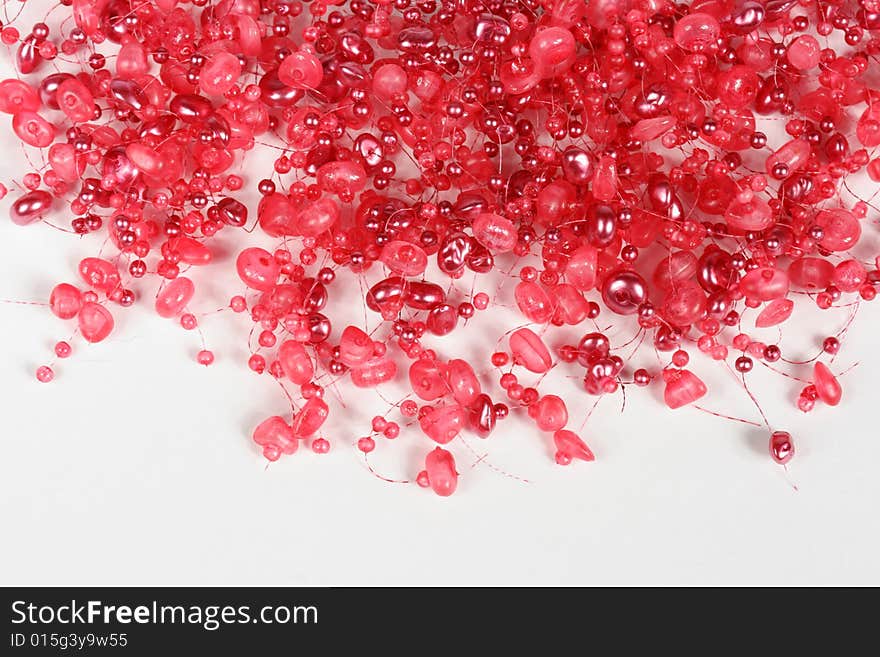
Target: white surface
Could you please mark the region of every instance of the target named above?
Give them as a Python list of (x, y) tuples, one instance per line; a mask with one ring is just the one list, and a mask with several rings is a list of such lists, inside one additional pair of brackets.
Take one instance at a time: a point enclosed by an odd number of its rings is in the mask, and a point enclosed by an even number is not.
[[(467, 440), (496, 467), (531, 482), (527, 484), (494, 472), (458, 443), (454, 448), (462, 476), (457, 494), (445, 500), (417, 487), (387, 484), (369, 475), (352, 444), (382, 405), (376, 398), (358, 412), (336, 409), (328, 434), (335, 448), (325, 457), (304, 450), (267, 468), (248, 438), (257, 420), (285, 409), (284, 400), (268, 377), (257, 378), (245, 368), (247, 320), (224, 313), (201, 323), (218, 362), (208, 370), (193, 363), (199, 338), (144, 311), (116, 312), (118, 329), (105, 344), (88, 347), (76, 340), (74, 357), (57, 365), (57, 378), (50, 386), (37, 383), (32, 372), (49, 359), (53, 342), (69, 337), (73, 328), (39, 307), (0, 304), (0, 406), (2, 410), (0, 466), (0, 584), (879, 584), (880, 488), (877, 419), (879, 301), (864, 309), (835, 365), (839, 372), (858, 359), (862, 364), (844, 376), (844, 402), (836, 409), (820, 408), (806, 417), (791, 406), (798, 386), (758, 368), (752, 379), (773, 424), (794, 433), (798, 451), (788, 474), (768, 459), (766, 432), (687, 409), (672, 413), (644, 390), (630, 395), (622, 415), (619, 396), (601, 402), (583, 434), (598, 456), (596, 463), (557, 467), (546, 439), (508, 419), (487, 442)], [(100, 246), (40, 225), (18, 228), (5, 219), (9, 198), (0, 208), (0, 298), (44, 301), (55, 281), (75, 281), (75, 262)], [(391, 444), (381, 441), (373, 465), (389, 477), (414, 477), (429, 443), (413, 431)], [(747, 398), (698, 355), (697, 371), (715, 370), (709, 408), (757, 420)], [(214, 283), (223, 265), (200, 273), (197, 312), (215, 308), (232, 283)], [(579, 425), (593, 399), (581, 393), (577, 379), (560, 377), (557, 387), (575, 410), (572, 424)], [(23, 167), (14, 148), (0, 173), (7, 186)], [(513, 323), (501, 321), (484, 333), (485, 350)], [(147, 304), (154, 288), (141, 288)], [(2, 143), (12, 144), (3, 125)], [(501, 296), (510, 302), (509, 284)]]

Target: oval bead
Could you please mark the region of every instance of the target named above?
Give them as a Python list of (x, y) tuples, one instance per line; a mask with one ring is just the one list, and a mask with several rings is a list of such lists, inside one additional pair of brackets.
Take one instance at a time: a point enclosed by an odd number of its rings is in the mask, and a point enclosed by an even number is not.
[(354, 326), (349, 326), (344, 329), (340, 339), (339, 348), (339, 361), (349, 367), (355, 367), (364, 364), (373, 357), (374, 351), (374, 344), (369, 335), (362, 330)]
[(201, 69), (199, 75), (199, 87), (206, 93), (210, 95), (222, 96), (234, 86), (241, 74), (242, 68), (237, 56), (227, 52), (220, 52), (212, 57)]
[(263, 456), (270, 461), (275, 461), (283, 454), (292, 454), (298, 449), (298, 441), (291, 427), (279, 416), (272, 416), (259, 424), (252, 433), (252, 439), (255, 443), (263, 448)]
[(759, 267), (748, 272), (739, 282), (739, 289), (747, 298), (762, 301), (768, 301), (785, 296), (788, 292), (790, 287), (790, 281), (787, 273), (773, 267)]
[(300, 234), (306, 237), (315, 237), (325, 232), (338, 222), (340, 214), (339, 207), (331, 198), (322, 198), (305, 206), (299, 213), (297, 217), (297, 227)]
[(183, 311), (194, 295), (195, 287), (192, 281), (188, 278), (179, 276), (165, 286), (158, 295), (155, 302), (155, 309), (158, 315), (164, 318), (171, 318), (176, 316)]
[(447, 364), (445, 370), (445, 375), (450, 391), (451, 389), (454, 400), (463, 406), (469, 406), (481, 393), (481, 386), (472, 367), (465, 360), (459, 359), (451, 359)]
[(554, 444), (558, 452), (572, 459), (577, 459), (589, 462), (595, 460), (594, 454), (582, 439), (573, 432), (565, 429), (560, 429), (553, 434)]
[(396, 377), (397, 367), (394, 361), (384, 358), (375, 358), (357, 367), (351, 368), (351, 381), (356, 387), (363, 388), (372, 388), (392, 380)]
[(13, 223), (22, 226), (32, 223), (38, 220), (51, 209), (53, 198), (51, 194), (44, 190), (35, 190), (25, 194), (17, 199), (10, 207), (10, 217)]
[(521, 328), (511, 333), (509, 340), (509, 347), (516, 363), (522, 365), (531, 372), (538, 373), (544, 373), (552, 367), (553, 362), (549, 351), (539, 336), (527, 328)]
[(450, 390), (444, 375), (445, 374), (443, 366), (432, 359), (423, 358), (417, 360), (410, 366), (408, 375), (411, 388), (418, 397), (426, 401), (432, 401), (443, 396)]
[(427, 269), (428, 257), (422, 248), (404, 241), (396, 240), (387, 243), (384, 247), (380, 256), (380, 261), (394, 273), (401, 276), (419, 276)]
[(291, 424), (294, 435), (300, 438), (307, 438), (315, 434), (323, 424), (329, 415), (329, 408), (324, 400), (318, 397), (311, 397), (295, 415)]
[(31, 146), (39, 148), (43, 148), (49, 146), (54, 140), (56, 134), (56, 130), (54, 126), (37, 113), (30, 111), (21, 111), (13, 116), (12, 125), (16, 134), (22, 141)]
[(458, 474), (455, 468), (455, 462), (451, 453), (441, 448), (437, 447), (425, 457), (425, 471), (428, 477), (429, 484), (436, 495), (444, 497), (452, 495), (457, 488)]
[(15, 79), (5, 79), (0, 84), (0, 112), (14, 115), (20, 112), (36, 112), (40, 107), (41, 101), (38, 91), (23, 81)]
[(539, 399), (536, 403), (529, 406), (528, 413), (535, 421), (539, 429), (546, 432), (554, 432), (563, 428), (568, 423), (568, 413), (567, 408), (563, 400), (559, 397), (555, 395), (546, 395)]
[(236, 266), (239, 277), (250, 288), (261, 291), (268, 291), (274, 287), (280, 272), (279, 266), (269, 252), (256, 246), (243, 250), (237, 257)]
[(772, 301), (760, 312), (755, 321), (756, 328), (765, 328), (777, 325), (783, 322), (789, 318), (793, 311), (794, 303), (788, 299), (780, 298)]
[(794, 285), (811, 290), (824, 289), (830, 284), (834, 271), (834, 265), (826, 260), (820, 258), (810, 257), (802, 257), (792, 262), (789, 266), (788, 273), (791, 281)]
[(121, 278), (116, 265), (104, 259), (89, 257), (82, 260), (79, 264), (78, 270), (81, 277), (85, 283), (92, 287), (109, 295), (120, 287), (121, 283)]
[(473, 233), (476, 240), (486, 248), (496, 252), (507, 252), (512, 250), (516, 245), (518, 237), (516, 227), (510, 220), (493, 213), (481, 213), (474, 218), (472, 225)]
[(551, 320), (555, 311), (555, 303), (541, 286), (531, 281), (521, 281), (516, 287), (514, 293), (516, 303), (523, 315), (533, 322), (543, 324)]
[(308, 383), (314, 375), (314, 367), (311, 359), (302, 344), (293, 340), (286, 340), (280, 346), (278, 352), (277, 357), (285, 376), (294, 384), (301, 385)]

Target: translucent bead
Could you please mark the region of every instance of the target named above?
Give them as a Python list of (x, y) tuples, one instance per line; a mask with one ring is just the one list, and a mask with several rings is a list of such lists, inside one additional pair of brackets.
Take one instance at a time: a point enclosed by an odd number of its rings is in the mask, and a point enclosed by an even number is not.
[(792, 313), (795, 304), (789, 299), (780, 298), (772, 301), (765, 307), (757, 317), (755, 321), (756, 328), (766, 328), (780, 324), (789, 318)]
[(445, 375), (450, 391), (451, 389), (454, 400), (463, 406), (469, 406), (481, 393), (481, 386), (472, 367), (465, 361), (461, 359), (451, 359), (447, 364), (445, 370)]
[(339, 207), (332, 199), (322, 198), (307, 205), (299, 212), (296, 220), (298, 232), (305, 237), (315, 237), (330, 229), (338, 221), (340, 213)]
[(727, 225), (738, 231), (747, 232), (761, 232), (772, 226), (775, 221), (769, 204), (757, 196), (749, 192), (741, 194), (732, 201), (726, 211), (724, 217)]
[(576, 48), (576, 42), (571, 32), (565, 28), (552, 26), (540, 30), (533, 36), (529, 46), (529, 55), (534, 63), (541, 77), (546, 78), (554, 77), (563, 73), (571, 67), (575, 60)]
[(374, 354), (374, 344), (370, 336), (360, 329), (354, 326), (348, 326), (343, 331), (340, 339), (339, 348), (339, 361), (349, 367), (356, 367), (364, 364), (372, 358)]
[(595, 457), (593, 453), (583, 440), (576, 434), (570, 430), (560, 429), (554, 433), (553, 437), (555, 446), (558, 452), (566, 455), (571, 459), (579, 459), (587, 462), (594, 461)]
[(234, 86), (241, 74), (242, 68), (237, 56), (227, 52), (220, 52), (210, 58), (200, 71), (199, 76), (199, 85), (202, 91), (210, 95), (222, 96)]
[(572, 184), (565, 180), (555, 180), (541, 189), (535, 202), (536, 218), (543, 224), (549, 226), (557, 226), (570, 215), (577, 197), (576, 190)]
[(363, 388), (372, 388), (382, 384), (393, 380), (397, 373), (397, 367), (394, 361), (384, 358), (374, 358), (361, 365), (352, 368), (350, 372), (351, 380), (356, 387)]
[(830, 251), (845, 251), (851, 248), (858, 242), (861, 235), (861, 226), (858, 220), (847, 210), (841, 208), (833, 210), (822, 210), (816, 216), (814, 224), (822, 229), (823, 235), (819, 243), (824, 248)]
[(822, 47), (817, 39), (811, 35), (806, 34), (798, 37), (789, 44), (786, 50), (786, 57), (789, 63), (796, 69), (803, 71), (809, 70), (819, 65), (821, 57), (821, 53)]
[(512, 250), (516, 245), (518, 237), (516, 227), (510, 220), (493, 213), (481, 213), (473, 219), (472, 228), (475, 239), (484, 246), (494, 252), (507, 252)]
[(661, 290), (669, 291), (681, 281), (692, 280), (696, 277), (698, 266), (698, 259), (691, 251), (684, 250), (674, 252), (659, 262), (654, 270), (653, 281)]
[(281, 82), (289, 87), (303, 89), (318, 89), (324, 76), (324, 71), (320, 61), (316, 56), (309, 52), (301, 50), (286, 56), (277, 70), (278, 77)]
[(317, 173), (317, 180), (322, 189), (337, 194), (347, 194), (352, 195), (363, 190), (367, 181), (366, 173), (361, 165), (351, 161), (335, 161), (322, 165)]
[(23, 81), (15, 79), (7, 79), (0, 82), (0, 112), (14, 115), (20, 112), (35, 112), (40, 108), (41, 102), (38, 92), (32, 87)]
[(550, 291), (551, 297), (555, 299), (556, 305), (554, 320), (569, 325), (578, 325), (587, 318), (590, 309), (590, 305), (578, 289), (573, 285), (569, 283), (562, 283), (553, 286)]
[(44, 148), (50, 145), (54, 140), (56, 134), (56, 130), (54, 126), (37, 113), (30, 111), (21, 111), (14, 115), (12, 121), (13, 129), (19, 138), (28, 145), (39, 148)]
[(772, 267), (759, 267), (748, 272), (739, 282), (739, 289), (747, 298), (762, 301), (768, 301), (785, 296), (788, 292), (790, 287), (789, 275), (785, 271)]
[(255, 443), (263, 448), (263, 456), (270, 461), (276, 461), (283, 454), (292, 454), (298, 449), (298, 440), (291, 427), (280, 416), (272, 416), (260, 423), (253, 431), (252, 438)]
[(834, 285), (843, 292), (850, 293), (858, 291), (864, 284), (867, 278), (867, 272), (864, 266), (858, 261), (854, 259), (849, 259), (839, 263), (835, 268), (832, 278)]
[(72, 285), (64, 283), (55, 286), (50, 294), (49, 303), (50, 309), (53, 314), (62, 319), (71, 319), (77, 316), (83, 304), (82, 294), (79, 289)]
[(117, 55), (116, 62), (116, 70), (118, 78), (127, 79), (135, 79), (147, 74), (149, 71), (150, 65), (147, 59), (147, 53), (145, 48), (139, 43), (133, 39), (122, 45)]
[(121, 286), (121, 278), (116, 265), (109, 261), (99, 258), (89, 257), (80, 261), (78, 269), (81, 277), (84, 282), (90, 286), (109, 295)]
[(392, 99), (396, 96), (406, 92), (408, 84), (406, 71), (402, 67), (395, 63), (386, 63), (379, 66), (373, 73), (372, 85), (372, 89), (378, 98), (387, 101)]
[(676, 44), (685, 50), (691, 52), (700, 52), (706, 50), (714, 45), (721, 33), (721, 29), (717, 20), (709, 14), (697, 12), (683, 17), (675, 24), (673, 35)]
[(598, 266), (598, 253), (597, 249), (589, 245), (583, 245), (574, 251), (571, 255), (565, 267), (565, 273), (566, 281), (582, 291), (588, 291), (596, 287)]
[(13, 223), (22, 226), (30, 224), (38, 220), (50, 210), (53, 202), (53, 198), (51, 194), (44, 190), (35, 190), (25, 194), (17, 199), (10, 207), (10, 217)]
[(593, 179), (592, 186), (593, 195), (597, 200), (606, 202), (614, 199), (617, 194), (618, 180), (616, 165), (614, 159), (607, 155), (601, 157), (598, 161)]
[(439, 363), (432, 359), (422, 358), (413, 362), (409, 369), (409, 380), (411, 388), (418, 397), (426, 401), (432, 401), (443, 396), (450, 390), (445, 375), (445, 368)]
[(396, 240), (388, 242), (384, 247), (380, 256), (380, 261), (394, 273), (401, 276), (419, 276), (427, 269), (428, 257), (424, 250), (418, 246), (404, 241)]
[(79, 330), (85, 340), (91, 343), (96, 343), (105, 339), (112, 331), (114, 327), (114, 321), (112, 316), (108, 310), (102, 306), (93, 302), (85, 302), (79, 312), (78, 317), (78, 324)]
[(57, 142), (51, 145), (48, 152), (48, 160), (50, 165), (55, 173), (61, 180), (71, 183), (78, 181), (82, 176), (85, 170), (86, 164), (85, 158), (78, 156), (75, 147), (70, 144)]
[(283, 342), (279, 348), (277, 357), (285, 376), (292, 382), (297, 385), (303, 385), (311, 381), (315, 373), (314, 366), (311, 359), (302, 344), (293, 340), (287, 340)]
[(88, 88), (76, 78), (72, 77), (63, 81), (58, 87), (55, 95), (59, 107), (71, 121), (78, 122), (90, 121), (94, 118), (95, 108), (94, 98)]
[(667, 292), (663, 302), (662, 310), (663, 314), (672, 325), (685, 327), (690, 325), (702, 318), (706, 311), (706, 296), (702, 289), (697, 283), (690, 281), (682, 281)]
[(514, 293), (516, 303), (523, 315), (533, 322), (543, 324), (551, 320), (555, 311), (555, 303), (541, 286), (531, 281), (521, 281), (516, 287)]
[(794, 285), (811, 290), (820, 290), (825, 288), (830, 284), (834, 271), (834, 265), (828, 261), (820, 258), (810, 257), (803, 257), (793, 261), (789, 266), (788, 273), (791, 281)]
[(431, 439), (440, 444), (446, 444), (458, 436), (467, 424), (467, 415), (464, 409), (457, 403), (444, 406), (436, 407), (430, 412), (422, 416), (419, 421), (420, 429)]
[(831, 406), (835, 406), (839, 404), (842, 396), (842, 389), (836, 378), (824, 363), (817, 361), (814, 365), (814, 379), (813, 383), (820, 399), (825, 403)]
[(785, 165), (789, 174), (801, 169), (806, 164), (810, 157), (811, 151), (810, 144), (806, 141), (802, 139), (792, 139), (779, 148), (766, 159), (765, 164), (765, 168), (767, 172), (772, 174), (775, 168), (779, 165)]
[(527, 328), (521, 328), (510, 334), (509, 341), (510, 350), (513, 355), (515, 362), (525, 367), (530, 371), (537, 373), (544, 373), (552, 367), (552, 359), (549, 351), (539, 336)]
[(568, 413), (567, 408), (563, 400), (555, 395), (546, 395), (530, 406), (529, 405), (528, 413), (535, 421), (539, 429), (546, 432), (554, 432), (563, 428), (568, 423)]
[(430, 486), (436, 495), (445, 497), (453, 494), (457, 488), (458, 474), (455, 468), (455, 462), (451, 453), (441, 448), (437, 447), (425, 457), (425, 470)]
[(697, 376), (688, 370), (664, 370), (663, 377), (666, 383), (664, 394), (664, 400), (669, 409), (676, 409), (690, 404), (704, 396), (707, 392), (707, 387)]
[(268, 251), (257, 247), (252, 247), (243, 250), (237, 257), (236, 266), (240, 279), (250, 288), (264, 292), (273, 288), (278, 278), (280, 271), (279, 265)]
[(209, 247), (202, 243), (192, 238), (185, 236), (181, 236), (174, 241), (174, 249), (180, 256), (181, 261), (187, 264), (194, 265), (205, 265), (210, 264), (213, 260), (213, 255)]
[(315, 434), (323, 424), (329, 415), (329, 409), (325, 401), (318, 397), (313, 397), (308, 399), (299, 412), (295, 414), (291, 424), (294, 434), (299, 438), (307, 438)]
[(733, 109), (742, 109), (748, 107), (756, 98), (760, 85), (760, 81), (756, 72), (749, 66), (739, 64), (733, 66), (727, 70), (719, 73), (716, 84), (719, 101), (727, 107)]
[(155, 302), (155, 308), (158, 315), (164, 318), (170, 318), (175, 317), (182, 312), (193, 296), (195, 291), (195, 287), (192, 281), (188, 278), (179, 276), (165, 286), (159, 293)]

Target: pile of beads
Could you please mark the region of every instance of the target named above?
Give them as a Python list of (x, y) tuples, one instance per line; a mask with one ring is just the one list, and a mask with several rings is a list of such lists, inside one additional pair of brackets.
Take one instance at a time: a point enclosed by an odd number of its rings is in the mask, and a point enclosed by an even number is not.
[[(358, 388), (374, 388), (405, 378), (410, 393), (373, 421), (356, 446), (365, 456), (409, 427), (424, 443), (424, 465), (412, 480), (444, 497), (455, 492), (459, 475), (448, 444), (466, 432), (487, 439), (510, 412), (521, 412), (552, 440), (557, 464), (594, 460), (590, 448), (570, 425), (566, 400), (539, 390), (544, 375), (561, 363), (579, 367), (584, 397), (611, 395), (626, 387), (659, 387), (670, 410), (695, 405), (709, 390), (690, 364), (695, 352), (733, 370), (743, 386), (755, 364), (813, 365), (796, 403), (801, 411), (841, 402), (842, 387), (830, 365), (849, 324), (822, 342), (820, 357), (798, 364), (743, 330), (743, 316), (753, 311), (756, 329), (783, 325), (799, 301), (826, 310), (873, 300), (880, 284), (880, 257), (870, 243), (870, 203), (847, 193), (847, 180), (860, 174), (880, 183), (880, 89), (869, 72), (880, 50), (880, 3), (876, 0), (697, 0), (687, 5), (659, 0), (64, 0), (25, 30), (9, 9), (46, 3), (7, 0), (0, 38), (12, 53), (17, 76), (0, 82), (0, 107), (35, 166), (18, 181), (9, 217), (22, 227), (67, 213), (74, 234), (101, 233), (111, 250), (80, 261), (77, 283), (58, 283), (49, 296), (49, 309), (88, 343), (102, 342), (114, 332), (114, 315), (141, 301), (188, 330), (197, 329), (195, 270), (214, 261), (219, 233), (235, 244), (234, 265), (241, 283), (228, 307), (251, 318), (257, 340), (247, 363), (252, 372), (276, 378), (290, 398), (291, 416), (270, 415), (253, 430), (252, 439), (270, 462), (306, 446), (322, 454), (332, 446), (321, 430), (333, 408), (324, 391), (342, 377)], [(524, 321), (502, 335), (496, 352), (476, 361), (462, 357), (470, 319), (503, 303), (514, 304)], [(333, 288), (367, 282), (361, 299), (375, 327), (344, 323), (325, 310)], [(786, 465), (795, 453), (793, 438), (765, 421), (772, 460)], [(637, 335), (627, 344), (614, 344), (606, 326), (631, 320)], [(642, 348), (656, 354), (659, 366), (632, 368), (632, 355)], [(578, 344), (558, 343), (554, 328), (582, 327)], [(272, 154), (274, 170), (251, 176), (259, 153)], [(256, 208), (243, 201), (245, 185), (260, 192)], [(54, 348), (58, 359), (70, 356), (74, 346), (64, 340)], [(487, 389), (485, 369), (496, 371), (499, 393)], [(256, 244), (255, 234), (277, 240), (271, 251)], [(36, 378), (49, 383), (54, 369), (42, 365)], [(210, 366), (215, 355), (205, 347), (196, 360)], [(514, 279), (512, 295), (498, 282)]]

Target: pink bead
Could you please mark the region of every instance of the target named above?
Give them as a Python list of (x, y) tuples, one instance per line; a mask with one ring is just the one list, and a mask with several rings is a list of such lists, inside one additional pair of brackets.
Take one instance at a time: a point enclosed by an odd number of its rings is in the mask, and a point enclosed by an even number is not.
[(428, 266), (428, 256), (422, 248), (404, 241), (396, 240), (387, 243), (383, 248), (380, 258), (381, 262), (394, 273), (401, 276), (420, 276)]
[(609, 156), (602, 156), (598, 161), (593, 179), (592, 187), (593, 195), (598, 201), (611, 201), (617, 195), (618, 179), (615, 161)]
[(772, 301), (765, 307), (757, 317), (755, 321), (756, 328), (766, 328), (780, 324), (789, 318), (792, 313), (795, 304), (789, 299), (780, 298)]
[(199, 85), (203, 92), (210, 95), (222, 96), (234, 86), (241, 74), (242, 68), (237, 56), (227, 52), (220, 52), (213, 56), (202, 68), (199, 74)]
[(89, 257), (80, 261), (78, 269), (82, 280), (88, 285), (108, 295), (118, 290), (121, 285), (121, 278), (116, 265), (106, 260), (99, 258)]
[(351, 369), (350, 374), (352, 383), (357, 387), (362, 388), (372, 388), (382, 384), (393, 380), (397, 373), (397, 367), (394, 361), (386, 358), (374, 358), (362, 364)]
[(741, 194), (732, 201), (724, 215), (726, 223), (735, 230), (745, 232), (760, 232), (770, 227), (775, 221), (769, 204), (757, 196), (749, 192)]
[(835, 406), (839, 404), (842, 394), (842, 389), (836, 378), (824, 363), (817, 361), (814, 365), (814, 384), (819, 397), (823, 402), (831, 406)]
[(856, 135), (860, 143), (867, 148), (874, 148), (880, 145), (880, 104), (873, 102), (868, 104), (867, 108), (860, 117), (856, 126)]
[(124, 79), (135, 79), (148, 73), (150, 65), (147, 59), (147, 53), (145, 49), (141, 44), (134, 40), (131, 40), (121, 46), (117, 56), (116, 65), (117, 77)]
[(280, 363), (285, 376), (295, 384), (302, 385), (309, 382), (314, 376), (314, 366), (311, 359), (302, 344), (292, 340), (285, 340), (279, 348), (277, 358)]
[(516, 245), (518, 238), (516, 228), (511, 221), (496, 214), (488, 213), (481, 213), (474, 218), (472, 228), (475, 239), (489, 250), (501, 253), (511, 251)]
[(539, 336), (527, 328), (522, 328), (513, 332), (509, 338), (510, 349), (516, 362), (524, 366), (530, 371), (537, 373), (544, 373), (552, 367), (552, 359), (549, 351)]
[(801, 139), (792, 139), (778, 149), (765, 160), (765, 168), (768, 173), (772, 174), (776, 166), (783, 165), (786, 167), (787, 175), (800, 169), (806, 164), (810, 157), (811, 150), (808, 142)]
[(792, 283), (797, 286), (812, 290), (818, 290), (826, 288), (830, 284), (834, 271), (834, 265), (828, 261), (820, 258), (808, 257), (802, 257), (792, 262), (789, 267), (788, 272)]
[(640, 306), (647, 300), (647, 287), (643, 278), (634, 271), (621, 271), (607, 276), (602, 288), (602, 298), (609, 310), (618, 314), (625, 315), (635, 314)]
[(837, 264), (834, 271), (832, 278), (834, 285), (839, 288), (842, 292), (850, 293), (858, 291), (866, 281), (867, 272), (864, 266), (858, 261), (854, 259), (849, 259)]
[(426, 456), (425, 463), (425, 471), (431, 488), (437, 495), (445, 497), (453, 494), (457, 488), (458, 474), (455, 468), (455, 462), (451, 453), (441, 448), (437, 447)]
[(801, 35), (790, 43), (786, 51), (786, 56), (790, 64), (795, 68), (799, 70), (804, 71), (811, 69), (819, 65), (821, 57), (821, 53), (822, 47), (817, 39), (811, 35)]
[(675, 24), (673, 35), (676, 44), (688, 52), (700, 52), (708, 49), (713, 46), (720, 35), (721, 29), (717, 20), (710, 14), (697, 12), (683, 17)]
[(449, 390), (448, 384), (444, 376), (446, 368), (432, 359), (422, 358), (412, 363), (408, 374), (411, 387), (414, 393), (421, 399), (428, 401), (432, 401), (445, 395)]
[(16, 200), (10, 208), (10, 217), (13, 223), (22, 226), (32, 223), (38, 220), (51, 209), (53, 198), (51, 194), (43, 190), (35, 190), (25, 194)]
[(582, 439), (570, 430), (560, 429), (554, 433), (553, 438), (557, 451), (568, 456), (570, 459), (574, 458), (588, 462), (596, 460), (594, 454)]
[(15, 79), (7, 79), (0, 82), (0, 112), (6, 113), (14, 115), (20, 112), (36, 112), (40, 107), (40, 98), (36, 90), (25, 82)]
[(664, 393), (664, 400), (669, 409), (677, 409), (692, 403), (707, 394), (707, 387), (697, 376), (688, 370), (665, 370), (663, 375), (666, 382)]
[(254, 430), (252, 438), (255, 443), (263, 448), (263, 454), (268, 461), (276, 461), (283, 454), (292, 454), (298, 449), (298, 441), (291, 427), (280, 416), (272, 416), (260, 423)]
[(445, 374), (448, 385), (456, 402), (464, 406), (469, 406), (481, 393), (481, 386), (472, 367), (465, 361), (461, 359), (451, 359), (447, 364), (445, 370)]
[(79, 289), (72, 285), (64, 283), (61, 283), (52, 290), (49, 301), (50, 309), (56, 316), (62, 319), (71, 319), (77, 316), (83, 304), (82, 295)]
[(795, 453), (794, 441), (788, 432), (780, 431), (776, 431), (771, 436), (769, 444), (769, 448), (771, 456), (775, 462), (781, 465), (787, 464), (793, 457)]
[(529, 54), (535, 65), (541, 77), (546, 78), (554, 77), (568, 70), (574, 64), (576, 48), (575, 39), (569, 30), (559, 27), (547, 27), (538, 31), (533, 37), (529, 45)]
[(272, 289), (277, 281), (280, 271), (279, 266), (269, 252), (261, 248), (252, 247), (243, 250), (238, 256), (236, 263), (237, 270), (240, 278), (250, 288), (264, 292)]
[(749, 66), (738, 64), (719, 74), (716, 85), (719, 101), (729, 108), (734, 109), (741, 109), (750, 105), (756, 97), (760, 86), (760, 81), (756, 72)]
[(566, 281), (582, 291), (588, 291), (596, 287), (598, 263), (598, 252), (594, 247), (587, 245), (583, 245), (574, 251), (570, 257), (566, 265), (565, 272)]
[(554, 321), (559, 321), (565, 324), (572, 325), (577, 325), (586, 319), (589, 313), (589, 304), (582, 294), (575, 286), (568, 283), (563, 283), (553, 286), (549, 292), (552, 298), (556, 300), (556, 307)]
[(568, 413), (567, 408), (563, 400), (555, 395), (546, 395), (529, 407), (528, 413), (535, 421), (539, 429), (546, 432), (554, 432), (563, 428), (568, 423)]
[(315, 434), (323, 424), (329, 415), (329, 408), (326, 403), (320, 397), (313, 397), (308, 399), (299, 412), (295, 414), (292, 423), (292, 428), (295, 435), (299, 438), (307, 438)]
[(344, 329), (340, 339), (339, 350), (339, 360), (346, 365), (350, 367), (356, 367), (364, 364), (374, 356), (374, 348), (373, 341), (368, 334), (356, 327), (350, 325)]
[(180, 256), (182, 262), (192, 265), (205, 265), (210, 264), (213, 260), (213, 255), (209, 247), (194, 239), (186, 236), (178, 237), (174, 242), (174, 248)]
[(739, 288), (746, 297), (760, 301), (767, 301), (785, 296), (789, 292), (790, 282), (787, 272), (771, 267), (759, 267), (747, 273), (739, 282)]
[(406, 72), (402, 67), (395, 63), (387, 63), (379, 66), (373, 73), (372, 88), (377, 97), (385, 101), (390, 101), (396, 96), (406, 92), (408, 84)]
[(683, 281), (672, 287), (663, 300), (663, 313), (667, 320), (674, 326), (688, 326), (702, 318), (706, 310), (706, 296), (703, 290), (697, 283), (689, 281)]
[(446, 444), (455, 438), (467, 426), (467, 415), (464, 409), (457, 404), (437, 407), (432, 411), (422, 416), (419, 421), (420, 429), (430, 438), (440, 444)]
[(548, 226), (557, 226), (570, 215), (575, 205), (576, 197), (576, 189), (569, 181), (557, 179), (545, 186), (539, 193), (535, 203), (536, 219), (541, 223)]
[(324, 73), (320, 60), (310, 52), (302, 50), (292, 53), (284, 58), (278, 70), (278, 77), (284, 84), (293, 88), (310, 89), (316, 89), (321, 83)]
[(95, 112), (95, 104), (93, 96), (87, 87), (79, 79), (71, 77), (63, 81), (58, 87), (55, 95), (59, 107), (72, 122), (85, 122), (93, 119)]
[(521, 281), (516, 287), (514, 293), (516, 304), (520, 310), (530, 321), (541, 324), (549, 322), (555, 311), (555, 303), (541, 286), (531, 281)]
[(95, 343), (102, 341), (111, 333), (114, 327), (114, 321), (112, 316), (108, 310), (99, 304), (92, 302), (86, 302), (82, 306), (78, 314), (78, 321), (79, 331), (88, 342)]
[(176, 316), (181, 313), (192, 298), (195, 291), (195, 287), (192, 281), (185, 277), (177, 277), (163, 288), (157, 296), (155, 304), (155, 308), (158, 315), (164, 318), (171, 318)]
[(848, 210), (842, 209), (822, 210), (816, 216), (814, 223), (823, 230), (823, 237), (819, 242), (822, 247), (830, 251), (845, 251), (853, 247), (858, 241), (861, 235), (861, 227), (859, 222)]
[(332, 199), (326, 198), (322, 198), (317, 201), (306, 206), (300, 211), (297, 217), (297, 225), (299, 234), (308, 237), (314, 237), (319, 235), (330, 229), (338, 221), (340, 214), (339, 206)]
[(49, 149), (48, 154), (48, 159), (52, 169), (60, 179), (66, 182), (74, 182), (80, 179), (85, 170), (86, 162), (84, 158), (78, 157), (75, 149), (71, 144), (57, 142), (53, 144)]
[(682, 281), (692, 280), (697, 276), (698, 258), (690, 251), (676, 251), (659, 262), (654, 270), (653, 281), (661, 290), (668, 291), (672, 289)]
[(362, 166), (352, 161), (335, 161), (323, 165), (317, 172), (317, 180), (322, 189), (337, 194), (347, 194), (352, 195), (363, 190), (366, 185), (367, 179), (366, 174)]
[(21, 111), (13, 116), (12, 125), (16, 134), (22, 141), (31, 146), (40, 148), (44, 148), (50, 145), (54, 140), (56, 133), (55, 127), (40, 115), (31, 111)]

